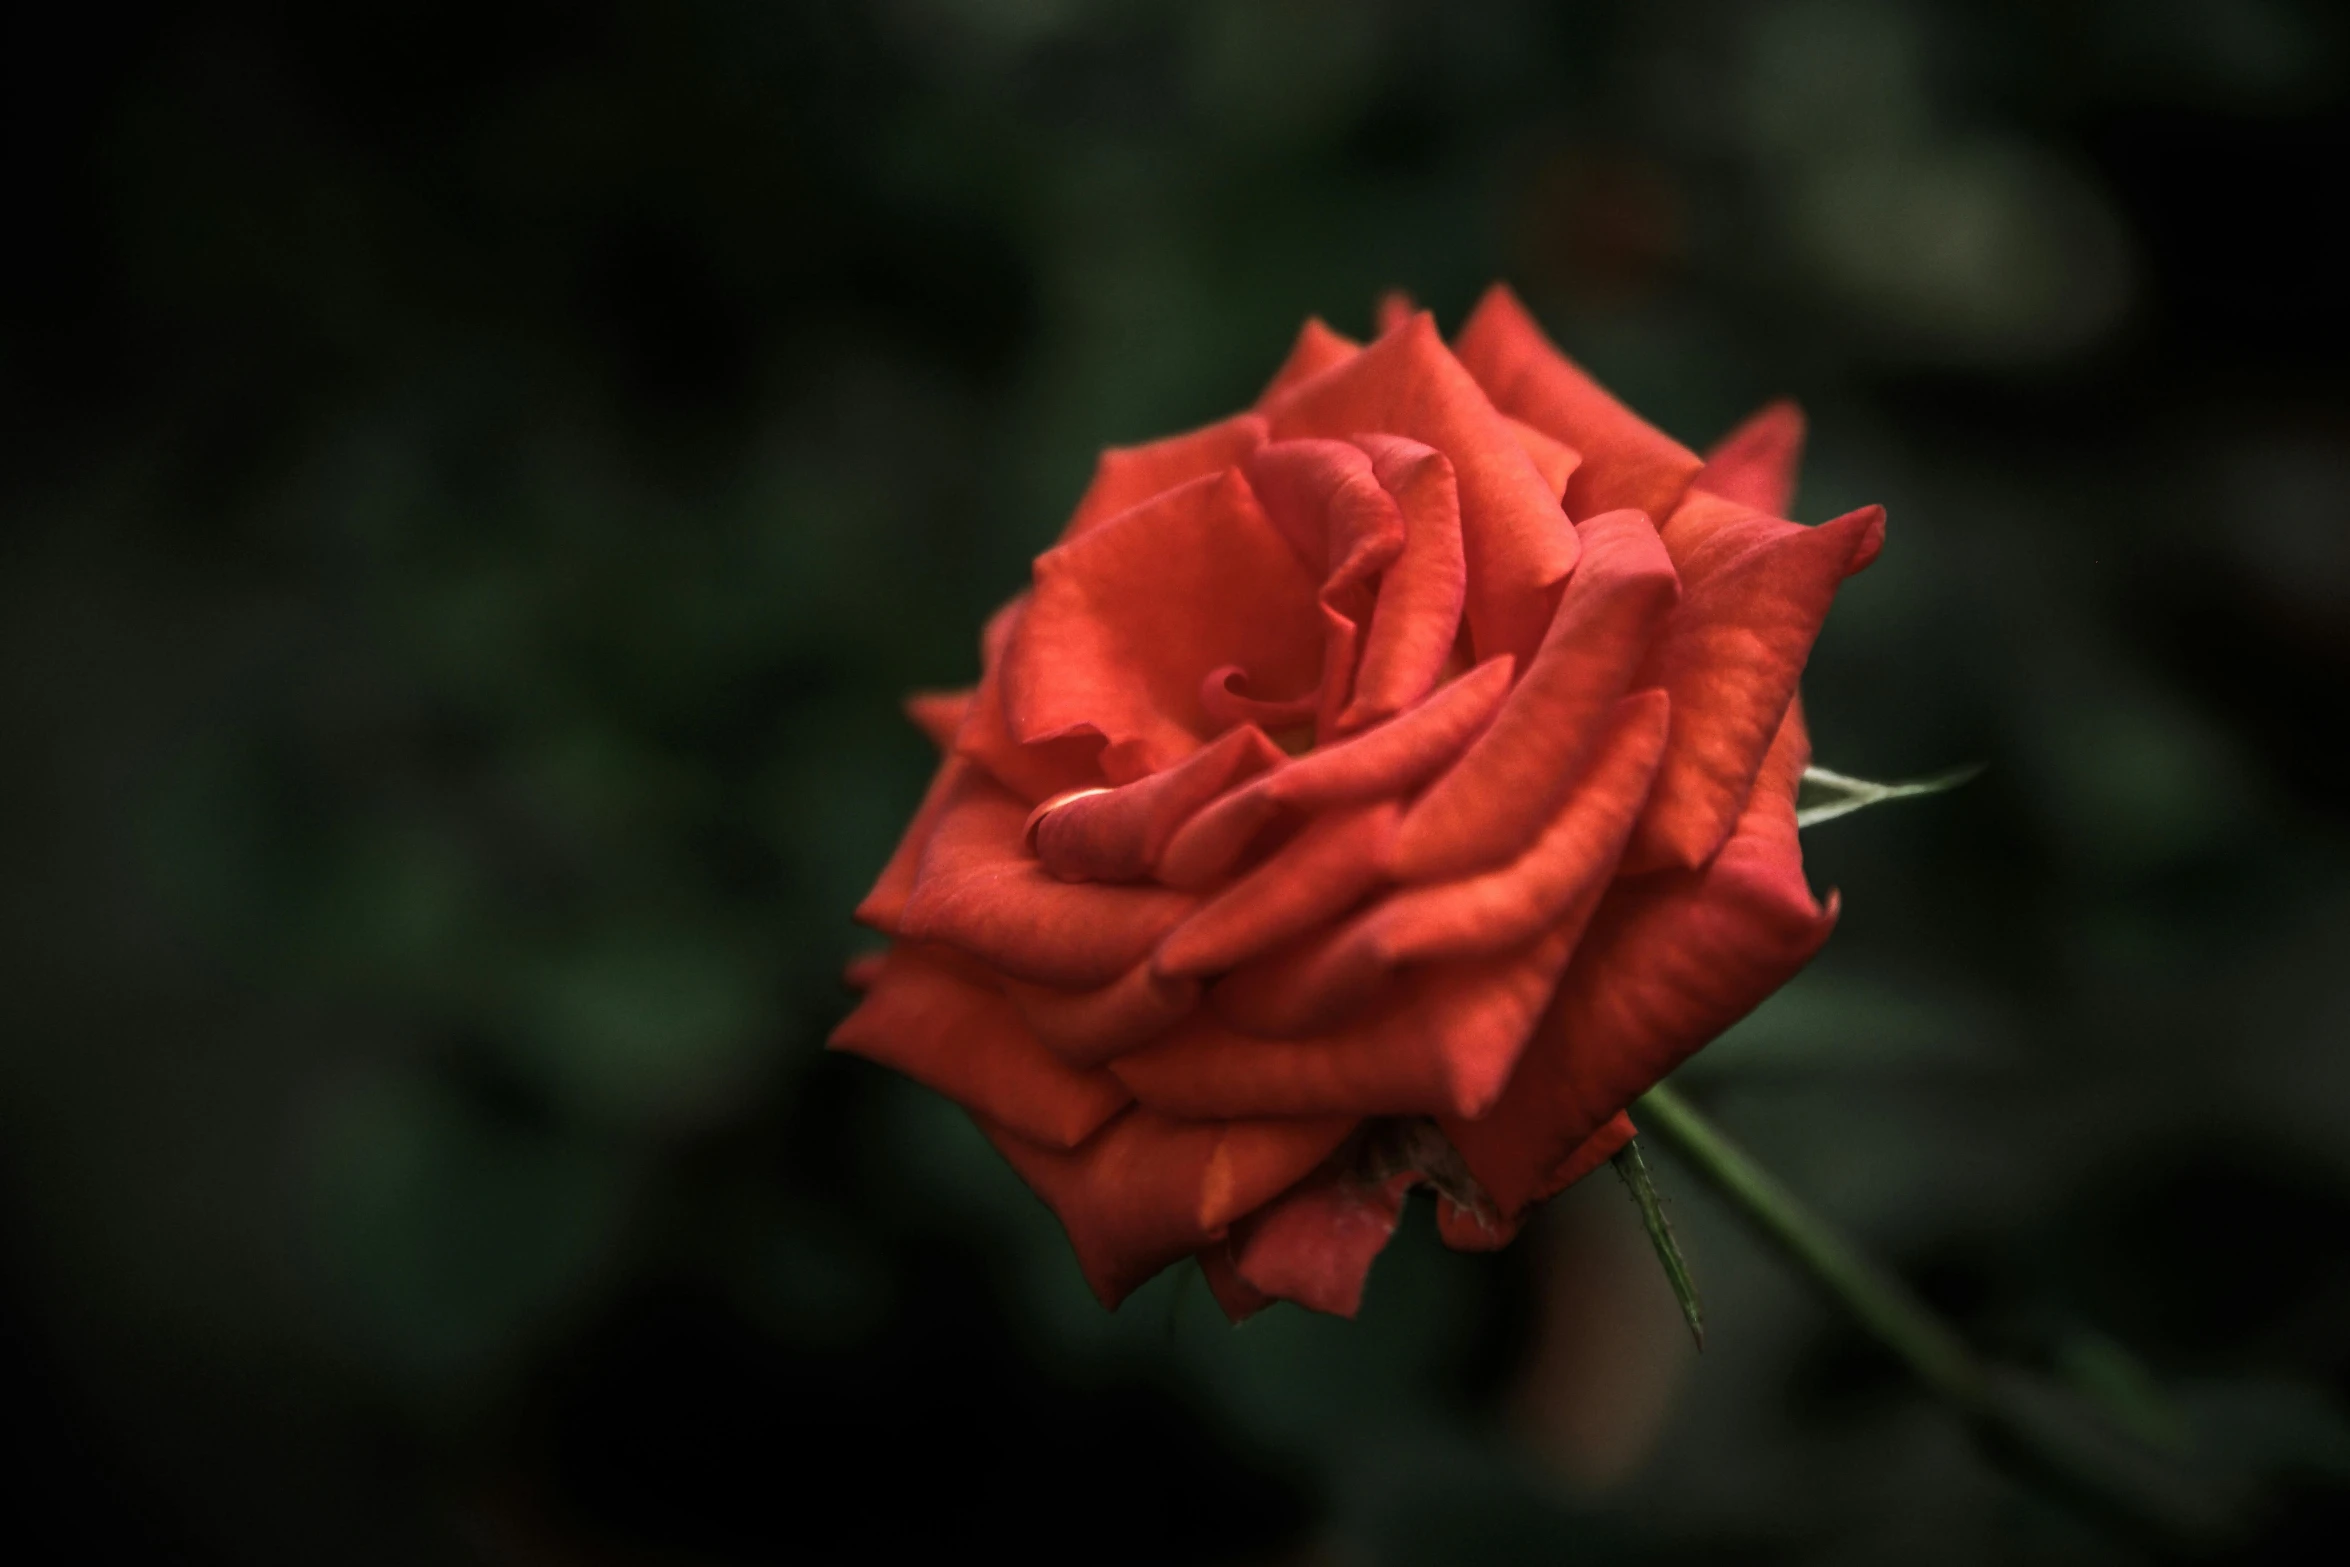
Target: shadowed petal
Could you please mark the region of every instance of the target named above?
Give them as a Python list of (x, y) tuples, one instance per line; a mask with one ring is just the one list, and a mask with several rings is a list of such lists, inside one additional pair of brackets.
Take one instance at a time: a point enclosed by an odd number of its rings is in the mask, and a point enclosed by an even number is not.
[(1197, 980), (1161, 976), (1145, 961), (1104, 987), (1074, 992), (1004, 977), (1000, 985), (1040, 1041), (1064, 1060), (1078, 1066), (1094, 1067), (1160, 1038), (1194, 1009), (1200, 993)]
[[(1525, 1210), (1509, 1215), (1482, 1214), (1446, 1200), (1439, 1205), (1438, 1226), (1441, 1239), (1456, 1251), (1487, 1251), (1499, 1249), (1515, 1237), (1525, 1218)], [(1544, 1179), (1544, 1195), (1556, 1195), (1606, 1163), (1637, 1134), (1629, 1117), (1618, 1114), (1587, 1139)]]
[(1073, 1068), (1042, 1047), (984, 973), (951, 957), (901, 945), (886, 954), (860, 1005), (835, 1030), (828, 1044), (890, 1067), (1037, 1142), (1064, 1150), (1082, 1142), (1131, 1101), (1125, 1090), (1106, 1072)]
[(1345, 1140), (1357, 1123), (1346, 1117), (1215, 1122), (1175, 1120), (1136, 1106), (1073, 1151), (1054, 1150), (980, 1117), (981, 1130), (1065, 1226), (1088, 1284), (1110, 1308), (1169, 1264), (1222, 1238), (1234, 1221), (1255, 1210), (1304, 1177)]
[(1701, 466), (1697, 456), (1634, 414), (1556, 348), (1508, 288), (1497, 284), (1484, 296), (1456, 338), (1459, 358), (1503, 413), (1527, 422), (1577, 451), (1581, 460), (1566, 488), (1565, 507), (1569, 516), (1580, 518), (1619, 508), (1635, 508), (1657, 518), (1669, 514)]

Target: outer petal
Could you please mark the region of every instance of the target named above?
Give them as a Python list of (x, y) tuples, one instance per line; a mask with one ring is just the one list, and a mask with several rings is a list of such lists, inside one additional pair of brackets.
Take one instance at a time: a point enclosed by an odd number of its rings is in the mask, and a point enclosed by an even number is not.
[(1576, 450), (1582, 458), (1565, 491), (1566, 511), (1577, 518), (1628, 506), (1658, 518), (1670, 513), (1702, 465), (1694, 454), (1632, 413), (1555, 347), (1509, 289), (1498, 284), (1484, 296), (1457, 337), (1459, 359), (1504, 413), (1524, 421)]
[(1241, 781), (1284, 761), (1284, 753), (1256, 727), (1248, 725), (1230, 731), (1173, 767), (1122, 787), (1092, 792), (1059, 804), (1048, 802), (1030, 819), (1029, 835), (1046, 870), (1063, 881), (1138, 881), (1150, 874), (1175, 831), (1197, 811)]
[(1219, 1122), (1177, 1121), (1138, 1107), (1119, 1117), (1074, 1151), (1054, 1150), (980, 1117), (981, 1128), (1022, 1178), (1062, 1221), (1089, 1285), (1112, 1308), (1136, 1287), (1179, 1258), (1223, 1237), (1230, 1225), (1302, 1179), (1345, 1140), (1357, 1123), (1347, 1117)]
[(1267, 437), (1264, 419), (1253, 413), (1243, 413), (1191, 432), (1136, 446), (1105, 449), (1097, 460), (1095, 473), (1061, 537), (1066, 541), (1178, 485), (1237, 465)]
[(1413, 1176), (1407, 1172), (1375, 1184), (1327, 1166), (1242, 1223), (1228, 1244), (1237, 1277), (1259, 1294), (1351, 1319), (1357, 1314), (1370, 1267), (1395, 1230)]
[(1286, 693), (1314, 688), (1321, 666), (1315, 587), (1236, 469), (1192, 480), (1081, 534), (1038, 558), (1031, 602), (1005, 652), (1003, 686), (1012, 734), (1029, 743), (1092, 731), (1107, 737), (1102, 766), (1113, 781), (1128, 781), (1180, 761), (1217, 730), (1202, 704), (1201, 688), (1211, 673), (1234, 664), (1247, 671), (1261, 692)]
[(1481, 658), (1500, 652), (1530, 655), (1547, 623), (1555, 588), (1573, 569), (1578, 548), (1573, 533), (1562, 526), (1558, 502), (1515, 434), (1439, 338), (1431, 318), (1422, 313), (1337, 368), (1295, 386), (1266, 405), (1275, 439), (1315, 436), (1348, 439), (1365, 430), (1407, 437), (1439, 450), (1456, 469), (1467, 572), (1466, 606), (1475, 651)]
[(1792, 802), (1808, 749), (1798, 716), (1790, 713), (1734, 835), (1702, 870), (1657, 874), (1618, 883), (1591, 924), (1546, 1019), (1499, 1102), (1484, 1118), (1440, 1121), (1475, 1176), (1508, 1214), (1556, 1189), (1555, 1176), (1576, 1150), (1643, 1092), (1783, 984), (1814, 954), (1833, 926), (1837, 902), (1815, 903), (1803, 877)]
[(1132, 968), (1197, 904), (1195, 898), (1160, 887), (1065, 883), (1054, 878), (1022, 847), (1026, 805), (975, 769), (965, 768), (948, 788), (897, 921), (898, 935), (951, 946), (1013, 977), (1076, 991), (1105, 985)]
[(1563, 595), (1542, 647), (1490, 726), (1414, 806), (1397, 838), (1390, 868), (1407, 881), (1444, 880), (1516, 855), (1555, 815), (1625, 689), (1648, 657), (1679, 596), (1677, 577), (1656, 532), (1640, 513), (1611, 512), (1580, 525), (1585, 556)]
[(1360, 344), (1330, 328), (1318, 318), (1309, 318), (1297, 337), (1287, 358), (1260, 396), (1258, 406), (1260, 410), (1297, 385), (1345, 363), (1360, 351)]
[(1765, 406), (1729, 434), (1709, 452), (1693, 486), (1775, 517), (1790, 516), (1806, 432), (1804, 415), (1794, 402), (1780, 399)]
[(860, 1005), (834, 1030), (829, 1047), (855, 1053), (894, 1069), (1037, 1142), (1057, 1148), (1074, 1148), (1130, 1103), (1130, 1097), (1109, 1073), (1070, 1067), (1040, 1045), (1011, 1006), (981, 974), (951, 957), (901, 945), (887, 954)]
[(1522, 420), (1509, 419), (1509, 425), (1542, 476), (1547, 487), (1563, 500), (1575, 471), (1581, 464), (1580, 452)]
[(950, 756), (931, 780), (913, 818), (871, 891), (853, 912), (856, 921), (887, 934), (897, 934), (905, 903), (914, 887), (923, 854), (949, 799), (956, 795), (967, 774), (975, 770), (970, 762)]
[(1429, 966), (1400, 977), (1387, 1003), (1366, 1013), (1358, 1026), (1307, 1039), (1262, 1039), (1239, 1034), (1205, 1011), (1196, 1013), (1163, 1041), (1117, 1059), (1110, 1067), (1144, 1105), (1173, 1114), (1201, 1118), (1341, 1112), (1353, 1115), (1483, 1114), (1501, 1093), (1572, 949), (1577, 931), (1561, 928), (1516, 954)]
[(1882, 540), (1883, 510), (1873, 506), (1811, 529), (1770, 517), (1696, 490), (1663, 531), (1687, 589), (1684, 601), (1641, 679), (1668, 689), (1673, 701), (1673, 727), (1649, 806), (1627, 854), (1627, 873), (1663, 866), (1695, 867), (1713, 854), (1736, 822), (1840, 582), (1875, 554)]
[(1259, 776), (1199, 812), (1177, 832), (1160, 861), (1159, 878), (1170, 886), (1200, 889), (1223, 879), (1284, 814), (1320, 810), (1400, 796), (1449, 763), (1492, 717), (1508, 689), (1512, 662), (1505, 654), (1478, 667), (1395, 718)]

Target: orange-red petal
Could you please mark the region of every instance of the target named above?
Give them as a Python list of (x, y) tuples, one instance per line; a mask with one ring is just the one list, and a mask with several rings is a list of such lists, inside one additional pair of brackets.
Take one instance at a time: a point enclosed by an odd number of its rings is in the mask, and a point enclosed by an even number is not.
[(1872, 506), (1814, 528), (1784, 522), (1699, 489), (1662, 530), (1685, 584), (1684, 600), (1640, 679), (1663, 686), (1673, 698), (1672, 729), (1646, 811), (1627, 854), (1627, 873), (1665, 866), (1695, 868), (1721, 845), (1745, 804), (1764, 755), (1794, 695), (1800, 674), (1840, 583), (1874, 555), (1882, 540), (1883, 510)]
[(1656, 531), (1641, 513), (1619, 510), (1581, 524), (1585, 554), (1560, 601), (1540, 651), (1498, 712), (1453, 768), (1433, 783), (1409, 813), (1397, 837), (1390, 868), (1406, 881), (1450, 879), (1518, 854), (1556, 813), (1620, 698), (1668, 625), (1679, 591), (1677, 576)]
[(1266, 436), (1266, 426), (1260, 415), (1243, 413), (1186, 433), (1135, 446), (1106, 448), (1098, 457), (1094, 475), (1062, 534), (1066, 541), (1178, 485), (1238, 465)]
[(1209, 1122), (1178, 1120), (1136, 1106), (1072, 1151), (1049, 1148), (983, 1117), (978, 1122), (999, 1151), (1064, 1224), (1086, 1280), (1106, 1306), (1114, 1307), (1137, 1287), (1171, 1263), (1222, 1238), (1234, 1221), (1264, 1205), (1313, 1170), (1354, 1130), (1355, 1120), (1345, 1117)]
[(833, 1031), (829, 1044), (892, 1068), (1039, 1143), (1061, 1149), (1078, 1146), (1130, 1102), (1130, 1096), (1110, 1073), (1071, 1067), (1040, 1044), (985, 974), (947, 956), (901, 945), (887, 953), (859, 1006)]

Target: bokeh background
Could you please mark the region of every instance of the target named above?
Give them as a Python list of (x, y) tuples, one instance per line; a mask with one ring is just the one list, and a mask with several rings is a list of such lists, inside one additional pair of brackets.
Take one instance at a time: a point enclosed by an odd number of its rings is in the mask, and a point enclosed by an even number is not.
[(821, 1042), (843, 1010), (849, 921), (931, 765), (897, 697), (974, 674), (978, 626), (1066, 515), (1097, 448), (1199, 424), (1247, 401), (1309, 312), (1359, 333), (1391, 284), (1455, 322), (1488, 279), (1509, 277), (1574, 355), (1693, 445), (1780, 393), (1814, 418), (1802, 518), (1887, 502), (1888, 550), (1842, 597), (1806, 684), (1822, 761), (1877, 778), (1987, 762), (1967, 790), (1814, 828), (1810, 863), (1849, 911), (1824, 959), (1684, 1075), (1724, 1122), (1989, 1346), (2264, 1496), (2248, 1558), (2286, 1561), (2350, 1523), (2350, 464), (2350, 256), (2335, 226), (2350, 138), (2350, 28), (2316, 0), (1617, 0), (1205, 0), (14, 7), (0, 29), (11, 284), (0, 302), (0, 1340), (13, 1546), (197, 1563), (1231, 1562), (1316, 1563), (2126, 1561), (2130, 1549), (1994, 1464), (1666, 1159), (1659, 1166), (1713, 1315), (1706, 1353), (1690, 1352), (1622, 1191), (1603, 1175), (1499, 1257), (1446, 1254), (1415, 1210), (1351, 1325), (1280, 1311), (1235, 1332), (1176, 1274), (1102, 1314), (1049, 1219), (950, 1108)]

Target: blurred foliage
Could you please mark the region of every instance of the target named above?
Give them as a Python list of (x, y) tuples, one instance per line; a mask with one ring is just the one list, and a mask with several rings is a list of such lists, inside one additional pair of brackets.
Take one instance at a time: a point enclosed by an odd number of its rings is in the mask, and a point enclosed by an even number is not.
[(1804, 517), (1887, 501), (1891, 547), (1840, 604), (1806, 687), (1823, 763), (1875, 778), (1988, 762), (1968, 790), (1819, 827), (1810, 854), (1849, 911), (1826, 959), (1689, 1073), (1742, 1136), (1998, 1350), (2065, 1375), (2146, 1430), (2300, 1477), (2268, 1521), (2271, 1555), (2339, 1526), (2350, 1362), (2350, 799), (2341, 714), (2350, 667), (2350, 325), (2325, 201), (2350, 141), (2342, 18), (2290, 0), (1535, 5), (1502, 0), (510, 4), (46, 8), (0, 22), (18, 284), (0, 310), (6, 1051), (0, 1053), (11, 1397), (26, 1525), (183, 1561), (873, 1560), (1015, 1538), (1034, 1560), (2093, 1560), (2119, 1550), (2003, 1475), (1696, 1195), (1675, 1211), (1710, 1304), (1709, 1351), (1692, 1367), (1627, 1203), (1597, 1182), (1501, 1257), (1447, 1254), (1415, 1213), (1353, 1326), (1281, 1312), (1233, 1333), (1177, 1275), (1100, 1314), (1050, 1221), (953, 1110), (819, 1045), (842, 1008), (849, 909), (893, 843), (931, 765), (897, 698), (973, 675), (977, 628), (1071, 505), (1096, 447), (1198, 424), (1247, 400), (1307, 312), (1362, 331), (1377, 290), (1400, 283), (1453, 321), (1490, 277), (1511, 277), (1574, 353), (1670, 430), (1701, 444), (1771, 394), (1800, 396), (1815, 421)]

